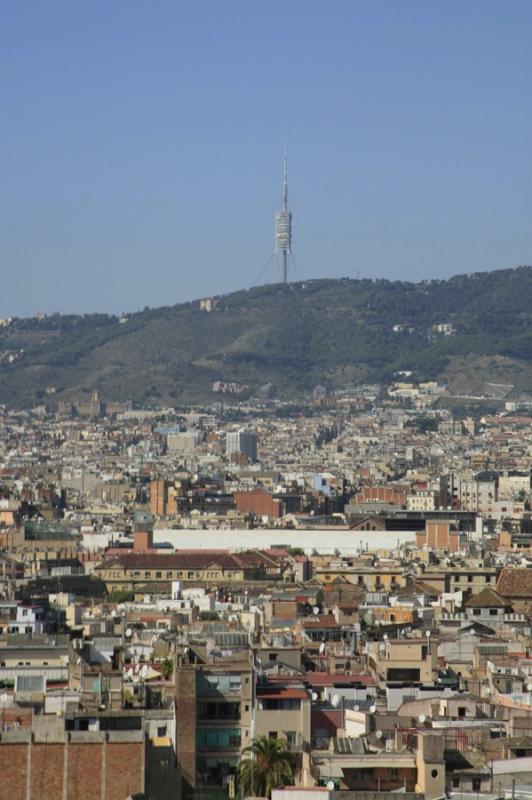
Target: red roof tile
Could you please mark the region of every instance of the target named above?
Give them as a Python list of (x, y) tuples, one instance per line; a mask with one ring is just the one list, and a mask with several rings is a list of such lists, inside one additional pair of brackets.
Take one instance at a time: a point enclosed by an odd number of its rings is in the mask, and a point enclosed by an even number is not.
[(511, 598), (516, 598), (532, 600), (532, 569), (528, 568), (514, 567), (504, 567), (499, 576), (496, 587), (496, 591), (504, 597)]
[(309, 700), (309, 695), (305, 690), (296, 688), (282, 688), (276, 687), (271, 689), (267, 687), (257, 687), (257, 698), (262, 699), (294, 699)]

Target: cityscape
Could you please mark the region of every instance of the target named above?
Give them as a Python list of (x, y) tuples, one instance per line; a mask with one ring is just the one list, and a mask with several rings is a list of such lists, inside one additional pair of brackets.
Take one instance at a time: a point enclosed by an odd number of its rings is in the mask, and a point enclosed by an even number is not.
[(343, 0), (330, 3), (166, 2), (29, 3), (2, 9), (3, 144), (0, 322), (0, 800), (532, 800), (532, 265), (528, 84), (532, 5), (515, 0), (504, 7), (491, 0), (437, 3)]
[[(95, 796), (109, 797), (190, 797), (283, 796), (286, 784), (303, 796), (320, 790), (333, 797), (402, 793), (431, 800), (458, 792), (498, 797), (527, 782), (532, 667), (529, 653), (532, 593), (531, 429), (529, 416), (503, 400), (497, 413), (465, 415), (439, 409), (441, 386), (403, 383), (386, 387), (367, 384), (335, 395), (317, 387), (302, 409), (277, 401), (228, 399), (215, 407), (137, 408), (98, 397), (65, 403), (56, 412), (2, 408), (0, 542), (2, 549), (0, 648), (1, 765), (9, 796), (54, 797)], [(262, 765), (265, 758), (282, 771), (271, 776)]]

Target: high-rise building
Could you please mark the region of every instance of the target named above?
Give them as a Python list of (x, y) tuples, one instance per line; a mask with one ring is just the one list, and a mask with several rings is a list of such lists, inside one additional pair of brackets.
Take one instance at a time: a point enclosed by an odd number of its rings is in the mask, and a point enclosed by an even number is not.
[(168, 493), (166, 481), (163, 479), (157, 479), (150, 482), (150, 509), (152, 513), (158, 516), (163, 516), (166, 514), (166, 510), (168, 497)]
[(229, 459), (235, 454), (245, 455), (250, 461), (257, 462), (257, 453), (258, 437), (256, 433), (242, 429), (226, 433), (226, 454)]

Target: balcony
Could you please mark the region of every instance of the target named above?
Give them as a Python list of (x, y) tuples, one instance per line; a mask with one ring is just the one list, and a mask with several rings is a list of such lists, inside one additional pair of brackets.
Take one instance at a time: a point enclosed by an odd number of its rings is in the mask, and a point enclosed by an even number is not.
[(208, 728), (206, 729), (199, 728), (196, 732), (196, 746), (199, 751), (214, 751), (218, 752), (223, 751), (240, 750), (241, 746), (241, 734), (240, 729), (231, 729), (233, 730)]
[(198, 719), (204, 722), (220, 722), (240, 720), (241, 716), (240, 703), (200, 703), (198, 709)]
[(242, 681), (240, 677), (233, 677), (221, 675), (212, 676), (198, 675), (197, 692), (198, 697), (217, 697), (221, 698), (228, 697), (232, 698), (240, 696), (242, 692)]

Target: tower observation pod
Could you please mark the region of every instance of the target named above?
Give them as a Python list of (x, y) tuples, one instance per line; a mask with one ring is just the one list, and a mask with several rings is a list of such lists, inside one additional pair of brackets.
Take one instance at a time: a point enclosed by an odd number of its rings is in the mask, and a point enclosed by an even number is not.
[(292, 238), (292, 215), (288, 208), (288, 192), (287, 169), (287, 156), (285, 151), (284, 160), (283, 202), (283, 207), (276, 212), (275, 252), (281, 256), (282, 262), (282, 279), (285, 284), (288, 283), (288, 258), (291, 252)]

